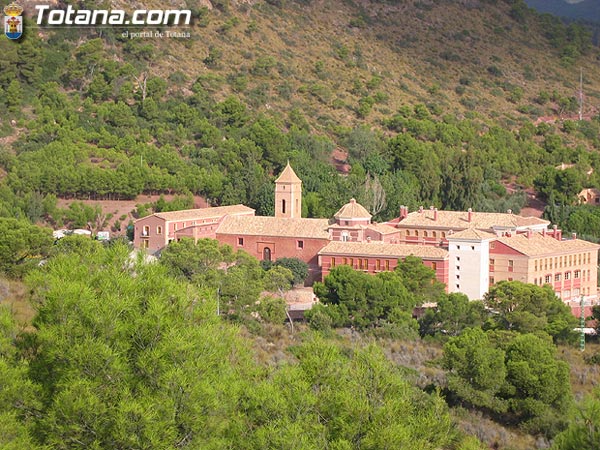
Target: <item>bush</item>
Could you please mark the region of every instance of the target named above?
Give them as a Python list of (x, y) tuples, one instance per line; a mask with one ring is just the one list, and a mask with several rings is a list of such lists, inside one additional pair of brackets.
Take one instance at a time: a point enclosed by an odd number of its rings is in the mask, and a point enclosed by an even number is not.
[(325, 333), (330, 332), (332, 328), (333, 321), (330, 315), (328, 314), (323, 305), (315, 305), (312, 309), (305, 312), (305, 317), (307, 320), (310, 327), (315, 330)]
[(294, 280), (293, 282), (295, 285), (304, 284), (304, 282), (309, 275), (308, 264), (297, 258), (278, 258), (274, 264), (275, 265), (284, 267), (288, 269), (292, 272), (294, 276)]

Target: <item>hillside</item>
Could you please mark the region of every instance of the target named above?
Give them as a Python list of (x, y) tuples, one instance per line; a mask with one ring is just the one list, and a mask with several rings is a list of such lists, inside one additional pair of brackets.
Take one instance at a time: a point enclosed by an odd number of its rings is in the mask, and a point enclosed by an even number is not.
[[(458, 114), (473, 112), (509, 125), (529, 120), (537, 113), (552, 113), (551, 105), (526, 115), (522, 112), (543, 90), (569, 97), (576, 94), (580, 65), (586, 75), (585, 85), (590, 108), (595, 111), (600, 101), (600, 79), (594, 68), (597, 49), (590, 49), (584, 38), (563, 30), (559, 22), (549, 24), (531, 12), (507, 2), (472, 1), (334, 2), (321, 0), (300, 2), (257, 2), (252, 6), (244, 3), (203, 13), (192, 33), (191, 41), (155, 40), (149, 43), (159, 49), (148, 62), (151, 73), (167, 76), (173, 72), (173, 61), (186, 61), (181, 70), (188, 79), (187, 87), (200, 76), (203, 86), (221, 98), (232, 93), (239, 95), (256, 111), (279, 115), (297, 107), (316, 129), (326, 129), (340, 125), (374, 124), (402, 106), (418, 103), (434, 104), (445, 113)], [(367, 98), (375, 98), (372, 111), (359, 111)]]
[[(306, 1), (230, 2), (186, 2), (195, 17), (191, 28), (172, 28), (190, 37), (139, 37), (114, 27), (76, 28), (26, 27), (26, 37), (20, 42), (0, 41), (4, 57), (0, 71), (0, 84), (6, 93), (0, 105), (1, 215), (22, 217), (55, 225), (102, 223), (100, 213), (80, 205), (66, 211), (56, 199), (114, 200), (133, 199), (140, 195), (200, 195), (211, 204), (245, 203), (268, 215), (272, 204), (272, 178), (289, 159), (305, 182), (306, 216), (329, 216), (352, 196), (368, 205), (374, 204), (374, 186), (385, 194), (379, 208), (369, 207), (379, 221), (395, 216), (401, 203), (413, 208), (426, 204), (448, 209), (518, 210), (525, 205), (525, 188), (541, 191), (541, 199), (572, 203), (579, 187), (600, 185), (598, 173), (600, 74), (594, 69), (599, 52), (584, 29), (532, 11), (523, 2), (474, 0), (456, 1), (354, 2)], [(577, 123), (579, 68), (584, 73), (584, 121)], [(335, 177), (333, 155), (350, 176)], [(563, 163), (573, 168), (563, 172), (552, 169)], [(149, 205), (134, 212), (137, 217), (155, 206)], [(34, 3), (25, 1), (26, 10), (31, 11)], [(161, 7), (148, 1), (146, 7)]]

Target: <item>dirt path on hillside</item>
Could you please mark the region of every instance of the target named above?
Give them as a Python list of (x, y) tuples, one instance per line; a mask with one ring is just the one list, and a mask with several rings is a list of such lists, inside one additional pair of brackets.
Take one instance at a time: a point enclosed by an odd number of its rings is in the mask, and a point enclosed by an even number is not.
[[(122, 227), (121, 232), (115, 234), (124, 234), (127, 223), (131, 220), (136, 219), (133, 215), (137, 204), (141, 204), (152, 203), (158, 200), (162, 196), (158, 195), (140, 195), (133, 200), (88, 200), (66, 199), (58, 199), (57, 204), (58, 208), (67, 208), (72, 202), (80, 202), (86, 205), (91, 206), (99, 205), (102, 209), (104, 215), (112, 214), (112, 216), (107, 222), (106, 230), (110, 230), (116, 221), (121, 221)], [(206, 200), (200, 196), (194, 196), (194, 208), (203, 208), (208, 206)], [(172, 201), (177, 195), (162, 195), (166, 201)]]

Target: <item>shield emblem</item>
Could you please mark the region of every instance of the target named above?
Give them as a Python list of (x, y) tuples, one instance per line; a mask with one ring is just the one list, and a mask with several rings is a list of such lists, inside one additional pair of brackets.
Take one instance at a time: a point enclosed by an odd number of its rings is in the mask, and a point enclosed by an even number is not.
[(22, 36), (23, 30), (23, 21), (21, 16), (5, 16), (4, 21), (5, 26), (4, 28), (6, 36), (10, 39), (14, 40), (18, 39)]
[(4, 20), (4, 31), (7, 37), (14, 40), (18, 39), (22, 36), (23, 32), (23, 18), (21, 15), (23, 11), (22, 7), (14, 2), (4, 7), (4, 11), (5, 15)]

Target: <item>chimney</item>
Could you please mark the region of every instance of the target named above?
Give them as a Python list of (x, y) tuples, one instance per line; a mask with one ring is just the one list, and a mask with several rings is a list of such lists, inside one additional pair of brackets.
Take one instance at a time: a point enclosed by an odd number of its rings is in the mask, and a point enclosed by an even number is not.
[(367, 237), (367, 243), (370, 243), (371, 241), (371, 237), (369, 237), (371, 236)]
[(542, 231), (542, 236), (545, 237), (546, 237), (547, 231), (547, 230), (545, 227)]
[(405, 219), (408, 215), (408, 209), (406, 206), (402, 205), (400, 208), (400, 220), (401, 220)]
[(562, 230), (558, 229), (560, 230), (557, 230), (558, 236), (557, 235), (557, 240), (561, 241), (562, 239)]
[(507, 214), (512, 214), (512, 209), (508, 209), (507, 212)]
[(530, 240), (533, 235), (533, 231), (531, 229), (527, 229), (526, 233), (526, 237)]
[(575, 240), (577, 239), (577, 234), (578, 233), (574, 232), (572, 234), (572, 239)]
[(424, 210), (423, 206), (420, 206), (419, 209), (419, 213), (422, 214)]
[(438, 215), (438, 209), (436, 208), (434, 208), (433, 213), (433, 220), (436, 221), (437, 221)]
[(468, 222), (470, 223), (472, 220), (472, 208), (469, 208), (467, 212), (468, 212)]

